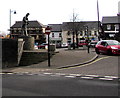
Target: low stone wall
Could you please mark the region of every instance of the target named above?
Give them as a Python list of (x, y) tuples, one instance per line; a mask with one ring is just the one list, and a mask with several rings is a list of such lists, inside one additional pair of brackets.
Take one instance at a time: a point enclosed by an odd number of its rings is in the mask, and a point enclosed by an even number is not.
[[(18, 39), (4, 39), (0, 40), (2, 41), (2, 68), (13, 67), (18, 66), (29, 65), (42, 62), (43, 61), (48, 59), (48, 54), (47, 50), (44, 50), (44, 51), (37, 49), (39, 50), (35, 50), (33, 47), (33, 38), (29, 38), (25, 39), (20, 38)], [(56, 50), (54, 45), (52, 45), (51, 47), (50, 45), (51, 57), (54, 53), (55, 55), (55, 50)], [(27, 40), (26, 42), (24, 41)]]
[(39, 50), (33, 50), (31, 51), (23, 51), (22, 58), (21, 56), (20, 64), (18, 65), (23, 66), (30, 65), (39, 63), (43, 61), (48, 59), (48, 53), (46, 52), (42, 52)]
[(56, 46), (54, 45), (50, 45), (50, 51), (55, 52), (56, 50)]
[(2, 41), (2, 68), (11, 67), (18, 66), (19, 64), (19, 60), (22, 54), (22, 50), (24, 50), (20, 48), (22, 48), (23, 40), (13, 39), (4, 39), (0, 40)]

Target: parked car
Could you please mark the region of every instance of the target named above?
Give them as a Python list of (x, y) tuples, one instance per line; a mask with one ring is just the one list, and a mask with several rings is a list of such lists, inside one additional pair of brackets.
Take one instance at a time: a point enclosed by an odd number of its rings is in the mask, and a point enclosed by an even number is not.
[(43, 43), (39, 45), (38, 44), (38, 49), (44, 49), (49, 45), (47, 43)]
[(34, 49), (38, 49), (38, 46), (36, 45), (34, 45)]
[[(73, 47), (73, 43), (70, 43), (70, 47)], [(74, 43), (76, 49), (77, 46), (77, 45), (78, 44)]]
[(64, 43), (60, 46), (63, 48), (67, 48), (68, 47), (68, 43)]
[(87, 47), (88, 44), (86, 40), (82, 40), (84, 41), (80, 41), (78, 44), (79, 47), (83, 47), (83, 45), (86, 45)]
[(120, 43), (118, 41), (114, 40), (104, 40), (100, 41), (96, 44), (95, 49), (95, 50), (97, 54), (104, 53), (110, 55), (112, 54), (116, 54), (120, 55)]
[(90, 47), (95, 48), (96, 45), (98, 41), (92, 41), (88, 44), (89, 46)]

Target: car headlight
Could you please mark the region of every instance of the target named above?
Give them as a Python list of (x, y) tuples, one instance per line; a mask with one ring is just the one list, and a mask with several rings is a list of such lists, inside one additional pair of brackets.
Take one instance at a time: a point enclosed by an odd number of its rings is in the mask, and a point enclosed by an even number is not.
[(113, 47), (110, 48), (114, 49), (118, 49), (119, 48)]

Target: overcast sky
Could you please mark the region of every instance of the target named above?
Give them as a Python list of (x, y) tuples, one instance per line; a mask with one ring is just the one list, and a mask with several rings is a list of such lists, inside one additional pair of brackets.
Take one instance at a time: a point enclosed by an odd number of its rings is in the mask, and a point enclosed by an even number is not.
[[(74, 9), (74, 13), (77, 14), (77, 21), (96, 21), (97, 19), (97, 0), (1, 0), (0, 7), (0, 31), (5, 31), (6, 33), (8, 28), (9, 30), (9, 22), (10, 24), (9, 17), (10, 16), (9, 12), (10, 8), (12, 11), (16, 10), (17, 14), (11, 13), (12, 21), (11, 19), (12, 26), (15, 22), (16, 21), (22, 21), (22, 18), (27, 14), (25, 13), (30, 13), (29, 20), (37, 20), (43, 24), (45, 25), (50, 24), (58, 24), (64, 22), (68, 22), (72, 20), (73, 9)], [(118, 3), (120, 0), (99, 0), (99, 6), (100, 20), (102, 20), (102, 16), (116, 16), (118, 12)]]

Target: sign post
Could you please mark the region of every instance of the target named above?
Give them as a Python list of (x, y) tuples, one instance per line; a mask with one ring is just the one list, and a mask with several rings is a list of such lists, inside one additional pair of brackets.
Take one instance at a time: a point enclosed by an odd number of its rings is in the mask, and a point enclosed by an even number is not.
[(50, 45), (49, 36), (51, 32), (51, 29), (48, 25), (47, 28), (45, 30), (45, 34), (49, 35), (48, 36), (48, 67), (50, 67)]

